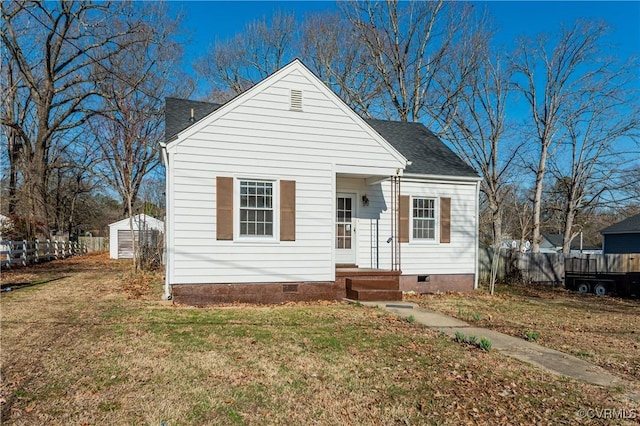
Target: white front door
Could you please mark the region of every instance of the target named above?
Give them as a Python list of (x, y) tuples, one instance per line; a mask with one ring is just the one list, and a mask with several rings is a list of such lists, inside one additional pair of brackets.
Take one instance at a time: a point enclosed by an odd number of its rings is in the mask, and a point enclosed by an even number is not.
[(336, 203), (336, 239), (335, 243), (336, 253), (336, 264), (356, 264), (356, 255), (355, 222), (356, 194), (350, 194), (338, 193)]

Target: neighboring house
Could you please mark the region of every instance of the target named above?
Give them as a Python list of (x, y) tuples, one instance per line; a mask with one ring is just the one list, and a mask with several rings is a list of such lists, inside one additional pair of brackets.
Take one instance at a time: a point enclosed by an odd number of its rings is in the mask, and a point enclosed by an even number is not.
[[(133, 258), (133, 251), (132, 236), (129, 217), (109, 225), (109, 236), (110, 258), (115, 259), (129, 259)], [(136, 244), (140, 241), (142, 236), (142, 242), (150, 235), (152, 235), (154, 231), (164, 233), (164, 222), (151, 216), (143, 214), (138, 214), (133, 217), (133, 225)]]
[[(562, 253), (563, 249), (563, 234), (556, 234), (542, 233), (541, 237), (540, 248), (540, 253)], [(577, 236), (571, 241), (570, 248), (571, 253), (596, 254), (602, 254), (602, 249), (598, 246), (586, 244)]]
[(362, 119), (297, 59), (222, 106), (171, 98), (166, 99), (166, 140), (161, 149), (166, 170), (167, 222), (167, 251), (165, 297), (193, 305), (232, 301), (268, 303), (290, 300), (332, 299), (347, 297), (363, 299), (391, 299), (401, 297), (398, 290), (435, 291), (469, 291), (477, 287), (478, 208), (479, 176), (422, 124)]
[(603, 250), (605, 254), (636, 253), (640, 253), (640, 214), (637, 214), (610, 226), (600, 231), (603, 236)]

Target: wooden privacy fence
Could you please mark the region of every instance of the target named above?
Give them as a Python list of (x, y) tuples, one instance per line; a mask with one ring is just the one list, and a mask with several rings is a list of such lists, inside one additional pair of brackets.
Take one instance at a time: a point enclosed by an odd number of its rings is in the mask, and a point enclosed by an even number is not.
[[(560, 284), (564, 282), (565, 270), (565, 259), (584, 259), (588, 264), (595, 265), (599, 273), (613, 273), (640, 272), (640, 254), (574, 254), (552, 253), (521, 253), (517, 251), (508, 249), (500, 249), (497, 273), (498, 280), (513, 279), (519, 279), (525, 282)], [(480, 248), (479, 253), (479, 278), (481, 282), (486, 283), (490, 281), (492, 252), (492, 248)]]
[(79, 243), (84, 244), (86, 247), (88, 252), (101, 251), (105, 251), (109, 250), (109, 237), (85, 237), (83, 236), (78, 238)]
[(16, 265), (26, 266), (30, 264), (64, 258), (76, 255), (87, 253), (87, 246), (78, 242), (62, 241), (53, 241), (49, 240), (43, 241), (36, 240), (32, 241), (22, 240), (24, 241), (0, 241), (0, 268), (6, 269)]

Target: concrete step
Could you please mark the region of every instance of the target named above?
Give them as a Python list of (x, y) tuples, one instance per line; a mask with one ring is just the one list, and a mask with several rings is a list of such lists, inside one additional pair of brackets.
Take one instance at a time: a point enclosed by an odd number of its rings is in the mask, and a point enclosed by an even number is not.
[(399, 290), (399, 280), (391, 278), (347, 278), (345, 283), (346, 285), (346, 289), (357, 290)]
[(402, 292), (398, 290), (365, 289), (353, 290), (355, 289), (347, 289), (346, 294), (349, 299), (361, 301), (402, 301)]

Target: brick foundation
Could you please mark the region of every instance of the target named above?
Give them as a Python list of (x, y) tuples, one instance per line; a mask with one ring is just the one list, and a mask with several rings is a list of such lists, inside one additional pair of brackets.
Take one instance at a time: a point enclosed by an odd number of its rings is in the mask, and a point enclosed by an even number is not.
[(275, 304), (293, 301), (340, 300), (346, 296), (344, 278), (335, 282), (314, 282), (280, 283), (212, 284), (186, 284), (172, 285), (172, 296), (175, 303), (196, 306), (204, 306), (212, 304), (237, 302), (242, 303)]
[[(393, 275), (397, 277), (397, 273), (385, 272), (367, 277), (363, 276), (371, 272), (338, 273), (335, 282), (262, 283), (204, 284), (179, 284), (171, 286), (174, 303), (195, 306), (205, 306), (213, 304), (239, 302), (237, 303), (275, 304), (293, 301), (341, 300), (346, 297), (346, 279), (350, 276), (354, 275), (361, 279), (371, 278), (375, 276), (386, 278)], [(403, 275), (399, 277), (401, 291), (414, 291), (418, 293), (431, 293), (452, 291), (465, 292), (473, 292), (474, 274), (452, 274), (450, 275), (428, 275), (428, 282), (418, 282), (418, 275)]]
[[(402, 275), (400, 278), (400, 289), (403, 291), (413, 291), (417, 293), (435, 293), (451, 291), (462, 292), (470, 292), (474, 290), (474, 274), (454, 274), (440, 275), (433, 274), (424, 276), (414, 275)], [(418, 277), (425, 277), (426, 281), (422, 282), (418, 281)]]

